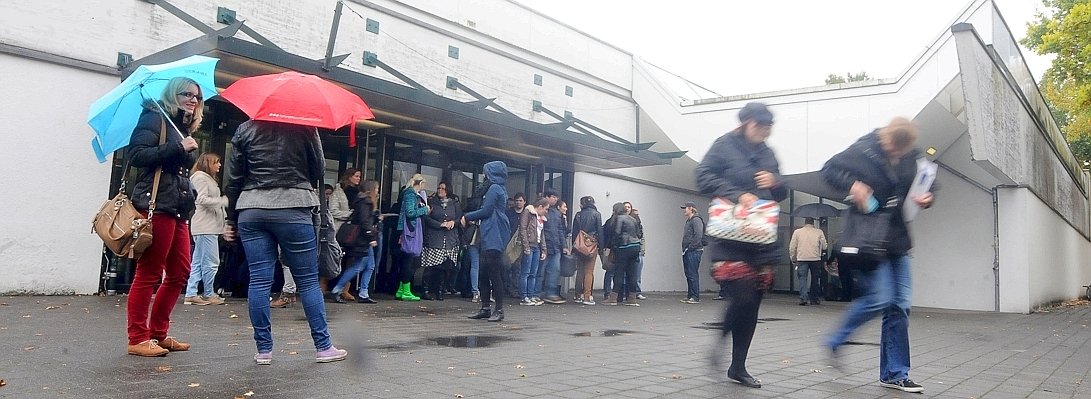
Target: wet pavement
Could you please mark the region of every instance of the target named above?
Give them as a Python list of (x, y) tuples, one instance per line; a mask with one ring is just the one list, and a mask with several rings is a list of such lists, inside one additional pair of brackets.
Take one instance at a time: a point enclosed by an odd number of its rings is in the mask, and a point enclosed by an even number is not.
[(301, 307), (273, 310), (275, 347), (273, 365), (260, 367), (251, 360), (255, 350), (244, 301), (231, 298), (224, 306), (177, 306), (170, 333), (194, 345), (193, 349), (156, 359), (125, 355), (125, 297), (0, 297), (0, 398), (325, 398), (329, 397), (428, 398), (698, 398), (729, 397), (844, 398), (931, 397), (960, 398), (1091, 398), (1086, 382), (1091, 371), (1091, 306), (1064, 306), (1029, 315), (913, 309), (911, 331), (914, 367), (910, 377), (925, 387), (923, 396), (878, 387), (878, 319), (867, 325), (844, 350), (844, 372), (831, 368), (818, 342), (836, 322), (846, 303), (826, 303), (820, 306), (797, 306), (792, 295), (772, 295), (764, 302), (748, 368), (765, 386), (757, 390), (731, 383), (708, 360), (725, 304), (708, 299), (697, 305), (679, 303), (681, 293), (650, 293), (640, 307), (563, 305), (508, 306), (505, 321), (498, 324), (464, 318), (479, 307), (461, 298), (411, 303), (382, 299), (378, 305), (327, 303), (334, 344), (351, 352), (346, 362), (314, 364), (314, 351)]

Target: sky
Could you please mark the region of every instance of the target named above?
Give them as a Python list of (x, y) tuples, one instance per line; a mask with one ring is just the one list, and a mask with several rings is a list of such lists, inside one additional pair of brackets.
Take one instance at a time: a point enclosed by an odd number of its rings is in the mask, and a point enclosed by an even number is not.
[[(864, 72), (873, 78), (896, 78), (942, 33), (948, 29), (971, 0), (768, 0), (748, 1), (726, 0), (676, 0), (665, 2), (618, 0), (514, 0), (520, 3), (635, 55), (648, 62), (724, 96), (816, 86), (822, 86), (827, 75)], [(1025, 36), (1027, 24), (1042, 7), (1040, 0), (994, 0), (1017, 41)], [(1050, 59), (1022, 49), (1032, 73), (1038, 78), (1049, 65)], [(677, 94), (688, 99), (716, 97), (697, 89), (686, 93), (684, 85)]]

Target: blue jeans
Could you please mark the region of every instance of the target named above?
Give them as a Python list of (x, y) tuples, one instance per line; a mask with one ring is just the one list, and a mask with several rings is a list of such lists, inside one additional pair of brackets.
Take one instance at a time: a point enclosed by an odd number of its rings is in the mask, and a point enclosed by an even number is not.
[(693, 249), (684, 251), (682, 258), (684, 271), (687, 284), (687, 298), (699, 299), (699, 266), (703, 250), (691, 250)]
[(340, 294), (347, 285), (358, 277), (361, 272), (365, 272), (366, 281), (361, 280), (360, 285), (360, 297), (364, 298), (368, 297), (367, 290), (367, 286), (374, 268), (373, 258), (370, 249), (368, 254), (363, 256), (356, 256), (350, 259), (351, 262), (346, 270), (343, 270), (331, 292), (334, 294)]
[(854, 331), (873, 318), (882, 310), (883, 315), (882, 322), (880, 352), (880, 380), (890, 382), (907, 379), (910, 366), (910, 352), (908, 330), (911, 301), (911, 273), (908, 255), (904, 255), (882, 260), (875, 271), (858, 271), (858, 277), (864, 282), (862, 295), (849, 306), (840, 325), (825, 343), (833, 350), (839, 348)]
[(316, 350), (320, 351), (327, 350), (332, 346), (327, 328), (325, 309), (322, 294), (318, 284), (318, 252), (314, 226), (307, 224), (259, 222), (255, 223), (239, 223), (238, 230), (250, 267), (250, 283), (248, 293), (248, 308), (258, 352), (271, 352), (273, 347), (269, 302), (278, 245), (285, 264), (289, 266), (297, 287), (297, 294), (305, 312)]
[(540, 263), (540, 248), (532, 247), (529, 254), (524, 253), (520, 272), (519, 285), (520, 296), (524, 298), (529, 298), (536, 297), (540, 294), (537, 291), (537, 274)]
[(821, 271), (823, 267), (822, 261), (799, 261), (797, 268), (797, 278), (799, 286), (800, 298), (800, 302), (809, 302), (814, 303), (819, 301), (820, 297), (820, 289), (819, 280), (821, 277)]
[(466, 247), (465, 253), (469, 260), (470, 264), (470, 279), (471, 291), (474, 293), (479, 293), (480, 259), (480, 250), (478, 245), (472, 245)]
[(357, 261), (362, 262), (362, 272), (359, 284), (358, 298), (369, 298), (369, 286), (376, 267), (376, 247), (372, 247), (369, 251), (369, 255)]
[(560, 295), (559, 285), (560, 267), (560, 261), (563, 254), (562, 252), (557, 252), (552, 254), (548, 254), (543, 266), (544, 270), (544, 274), (543, 281), (541, 285), (543, 287), (542, 292), (542, 297), (559, 297)]
[(188, 297), (198, 296), (198, 282), (203, 282), (203, 289), (206, 296), (211, 296), (214, 292), (214, 280), (218, 269), (219, 259), (218, 234), (202, 234), (193, 236), (194, 243), (191, 264), (191, 271), (188, 280), (185, 296)]
[[(613, 287), (614, 277), (616, 273), (616, 265), (611, 265), (611, 268), (604, 272), (603, 283), (603, 297), (604, 299), (609, 296), (612, 292)], [(603, 257), (604, 262), (607, 257)]]

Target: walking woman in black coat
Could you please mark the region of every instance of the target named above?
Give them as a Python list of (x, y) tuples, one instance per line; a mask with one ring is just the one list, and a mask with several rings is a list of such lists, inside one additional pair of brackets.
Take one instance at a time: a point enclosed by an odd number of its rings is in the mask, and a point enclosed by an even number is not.
[[(758, 200), (781, 201), (787, 197), (787, 188), (782, 184), (777, 158), (764, 141), (770, 136), (773, 116), (763, 103), (747, 103), (739, 114), (741, 126), (717, 139), (696, 169), (697, 185), (703, 194), (728, 200), (749, 208)], [(715, 365), (719, 363), (727, 336), (732, 334), (732, 357), (727, 377), (747, 387), (760, 388), (761, 383), (747, 372), (745, 362), (756, 327), (758, 311), (763, 293), (771, 287), (773, 280), (772, 266), (782, 258), (784, 252), (778, 243), (760, 245), (713, 239), (710, 250), (714, 269), (724, 268), (729, 294), (720, 341), (716, 346), (712, 360)]]

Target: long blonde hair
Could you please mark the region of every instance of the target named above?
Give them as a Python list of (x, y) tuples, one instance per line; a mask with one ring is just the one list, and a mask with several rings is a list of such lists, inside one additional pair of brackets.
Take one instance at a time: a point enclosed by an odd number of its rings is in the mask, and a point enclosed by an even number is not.
[[(195, 85), (199, 94), (198, 103), (185, 128), (189, 132), (194, 132), (199, 128), (203, 118), (204, 98), (205, 94), (198, 83), (190, 78), (182, 77), (175, 77), (170, 80), (162, 92), (160, 101), (163, 105), (169, 116), (173, 116), (181, 107), (177, 100), (177, 96), (187, 85)], [(179, 128), (184, 128), (180, 125)]]

